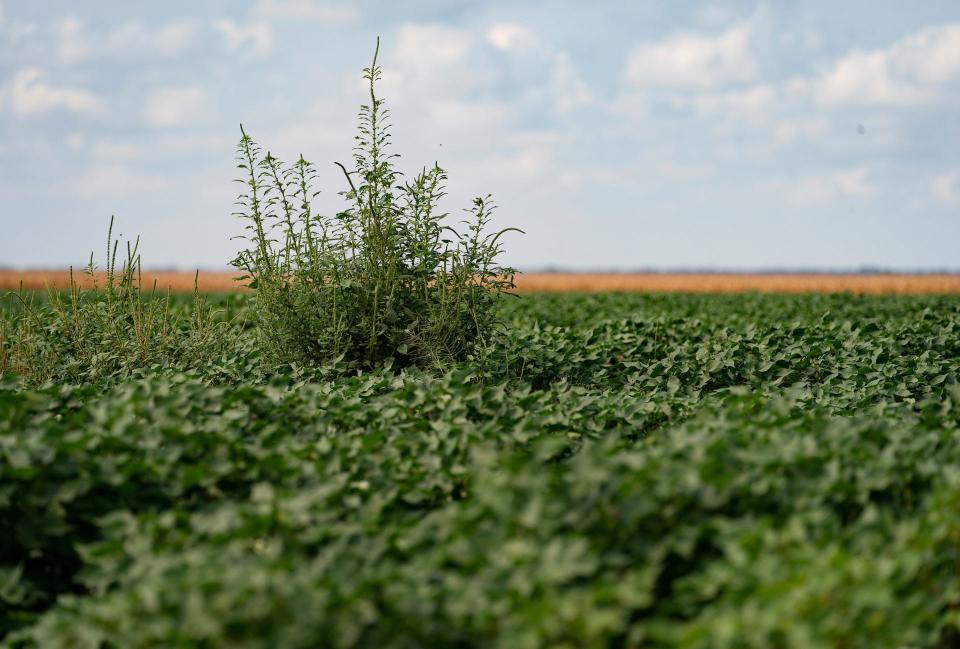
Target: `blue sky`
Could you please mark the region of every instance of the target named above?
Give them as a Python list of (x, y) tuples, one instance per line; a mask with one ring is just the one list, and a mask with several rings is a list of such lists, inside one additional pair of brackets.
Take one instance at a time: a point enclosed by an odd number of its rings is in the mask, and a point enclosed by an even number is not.
[(123, 235), (142, 235), (145, 266), (223, 268), (236, 250), (240, 224), (230, 216), (235, 191), (233, 156), (241, 122), (266, 149), (287, 160), (301, 153), (321, 167), (322, 204), (328, 212), (338, 209), (343, 182), (332, 162), (349, 160), (357, 108), (365, 97), (359, 71), (368, 63), (376, 36), (382, 36), (383, 94), (393, 114), (395, 151), (407, 173), (438, 160), (451, 174), (446, 208), (456, 216), (473, 195), (492, 193), (500, 207), (497, 223), (521, 226), (528, 234), (509, 239), (507, 262), (530, 269), (552, 266), (578, 269), (701, 268), (960, 269), (960, 2), (942, 1), (652, 2), (516, 2), (498, 1), (324, 2), (317, 0), (186, 1), (141, 2), (0, 0), (0, 267), (83, 265), (92, 249), (100, 251), (111, 213)]

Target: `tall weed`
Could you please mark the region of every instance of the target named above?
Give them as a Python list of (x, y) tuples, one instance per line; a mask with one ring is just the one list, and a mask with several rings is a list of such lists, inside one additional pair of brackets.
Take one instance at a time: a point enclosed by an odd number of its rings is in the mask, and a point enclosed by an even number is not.
[(242, 127), (237, 162), (243, 173), (238, 215), (246, 222), (246, 247), (232, 262), (256, 293), (261, 339), (273, 355), (281, 361), (317, 364), (342, 361), (353, 367), (372, 367), (389, 361), (399, 366), (437, 366), (485, 352), (496, 323), (495, 306), (500, 295), (512, 288), (515, 269), (498, 264), (503, 234), (516, 228), (487, 232), (494, 206), (489, 196), (476, 198), (461, 231), (448, 225), (438, 203), (445, 194), (446, 173), (436, 163), (407, 180), (393, 166), (397, 156), (390, 153), (389, 113), (377, 92), (379, 39), (371, 65), (362, 71), (369, 88), (369, 102), (361, 107), (351, 170), (339, 162), (349, 188), (341, 194), (349, 205), (331, 217), (318, 214), (313, 206), (315, 166), (303, 157), (286, 165), (269, 152), (265, 153)]
[(126, 244), (126, 255), (117, 266), (119, 241), (113, 239), (113, 221), (112, 217), (107, 239), (106, 278), (102, 285), (92, 255), (85, 271), (91, 288), (82, 288), (71, 267), (69, 288), (65, 292), (49, 286), (44, 300), (21, 290), (13, 295), (20, 308), (8, 332), (0, 328), (0, 374), (15, 373), (31, 385), (52, 381), (63, 383), (97, 381), (130, 374), (140, 369), (160, 365), (185, 365), (199, 358), (209, 357), (222, 342), (222, 331), (195, 285), (193, 305), (188, 316), (172, 308), (170, 292), (158, 291), (156, 281), (148, 291), (143, 289), (139, 240)]

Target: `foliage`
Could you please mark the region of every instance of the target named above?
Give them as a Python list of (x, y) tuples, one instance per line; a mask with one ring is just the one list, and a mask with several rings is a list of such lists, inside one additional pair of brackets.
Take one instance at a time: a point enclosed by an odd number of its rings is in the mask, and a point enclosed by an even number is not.
[(238, 151), (238, 166), (245, 174), (238, 215), (247, 222), (248, 246), (233, 262), (256, 291), (261, 339), (265, 348), (281, 361), (322, 364), (341, 358), (351, 365), (369, 368), (390, 360), (398, 366), (417, 365), (439, 367), (485, 350), (496, 322), (494, 315), (498, 296), (513, 286), (514, 269), (499, 266), (500, 238), (509, 229), (485, 235), (494, 207), (489, 198), (475, 198), (465, 232), (444, 225), (446, 215), (439, 208), (447, 175), (437, 164), (404, 183), (392, 163), (397, 156), (389, 153), (388, 111), (374, 89), (381, 73), (377, 63), (378, 42), (371, 66), (362, 73), (369, 86), (369, 103), (361, 108), (352, 172), (340, 164), (350, 188), (342, 193), (351, 205), (331, 218), (318, 214), (313, 207), (315, 168), (301, 156), (293, 165), (285, 165), (268, 151), (266, 155), (243, 129)]
[(156, 283), (148, 290), (142, 286), (139, 240), (126, 244), (126, 257), (117, 265), (118, 241), (113, 239), (113, 221), (111, 217), (107, 240), (105, 285), (99, 285), (92, 252), (85, 272), (92, 284), (92, 289), (82, 289), (70, 268), (70, 285), (65, 294), (51, 287), (43, 300), (23, 291), (12, 295), (19, 308), (9, 324), (5, 317), (0, 324), (0, 376), (9, 373), (18, 374), (27, 384), (95, 382), (126, 377), (153, 366), (181, 364), (185, 360), (212, 357), (224, 343), (222, 325), (217, 324), (202, 294), (195, 290), (191, 307), (187, 313), (172, 308), (170, 294), (157, 291)]
[[(186, 376), (155, 372), (129, 381), (25, 390), (13, 383), (0, 388), (0, 527), (0, 623), (10, 646), (25, 647), (552, 647), (953, 647), (960, 639), (960, 301), (953, 297), (543, 295), (501, 305), (500, 317), (510, 325), (495, 341), (506, 352), (496, 380), (476, 361), (460, 363), (445, 375), (384, 369), (351, 377), (291, 366), (279, 374), (215, 383), (229, 368)], [(242, 302), (227, 302), (228, 314), (244, 313)]]

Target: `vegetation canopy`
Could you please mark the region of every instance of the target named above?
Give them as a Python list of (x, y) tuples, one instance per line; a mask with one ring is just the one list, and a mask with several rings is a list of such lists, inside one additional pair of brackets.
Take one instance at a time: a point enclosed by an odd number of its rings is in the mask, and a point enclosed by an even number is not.
[(143, 287), (138, 237), (133, 243), (126, 241), (126, 255), (118, 263), (119, 241), (113, 238), (114, 221), (111, 217), (106, 243), (105, 278), (101, 283), (92, 252), (85, 272), (90, 288), (83, 289), (71, 266), (69, 286), (65, 292), (50, 288), (41, 296), (21, 290), (13, 295), (18, 315), (11, 324), (0, 318), (0, 374), (13, 373), (29, 384), (58, 383), (85, 383), (124, 378), (155, 366), (179, 366), (215, 356), (225, 344), (224, 323), (217, 321), (195, 284), (191, 309), (174, 309), (169, 291), (159, 291), (155, 281), (151, 287)]
[[(144, 649), (160, 647), (225, 649), (589, 647), (719, 649), (914, 647), (944, 649), (960, 646), (960, 298), (952, 297), (564, 294), (503, 301), (500, 314), (510, 326), (493, 334), (511, 364), (479, 382), (477, 361), (463, 361), (446, 374), (381, 368), (361, 375), (249, 374), (244, 352), (189, 376), (157, 370), (131, 380), (27, 389), (0, 381), (0, 637), (0, 646), (22, 649)], [(216, 299), (236, 328), (257, 305), (247, 295)]]
[(259, 329), (266, 348), (284, 362), (322, 363), (342, 359), (352, 366), (372, 367), (389, 360), (399, 366), (418, 365), (441, 366), (472, 354), (483, 354), (496, 323), (494, 306), (501, 293), (513, 287), (514, 269), (498, 265), (501, 235), (513, 228), (487, 233), (494, 207), (489, 196), (476, 198), (461, 231), (449, 226), (439, 205), (447, 175), (437, 163), (407, 180), (393, 167), (398, 156), (390, 153), (389, 112), (375, 90), (381, 75), (378, 40), (372, 63), (362, 73), (369, 86), (369, 102), (361, 107), (351, 170), (339, 162), (349, 188), (342, 192), (349, 206), (331, 217), (318, 214), (313, 206), (315, 167), (302, 156), (292, 164), (284, 164), (269, 152), (265, 153), (243, 129), (238, 149), (238, 166), (243, 172), (238, 214), (246, 223), (248, 245), (233, 262), (256, 293)]

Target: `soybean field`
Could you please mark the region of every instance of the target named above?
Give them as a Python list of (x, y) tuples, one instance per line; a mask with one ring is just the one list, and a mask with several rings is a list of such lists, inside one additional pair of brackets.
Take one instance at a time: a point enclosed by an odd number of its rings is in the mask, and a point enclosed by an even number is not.
[[(0, 344), (8, 368), (0, 392), (0, 625), (4, 646), (51, 649), (396, 647), (676, 647), (706, 649), (757, 647), (960, 647), (960, 296), (561, 294), (504, 296), (488, 351), (437, 368), (383, 363), (374, 368), (272, 361), (262, 351), (250, 294), (172, 297), (170, 308), (188, 323), (203, 308), (214, 336), (189, 354), (174, 346), (131, 364), (126, 347), (109, 340), (73, 366), (57, 353), (43, 377), (14, 366), (12, 345)], [(8, 336), (25, 306), (11, 297), (2, 304)]]

